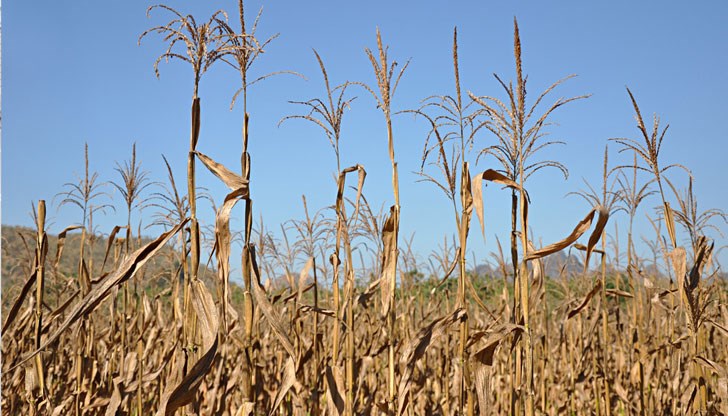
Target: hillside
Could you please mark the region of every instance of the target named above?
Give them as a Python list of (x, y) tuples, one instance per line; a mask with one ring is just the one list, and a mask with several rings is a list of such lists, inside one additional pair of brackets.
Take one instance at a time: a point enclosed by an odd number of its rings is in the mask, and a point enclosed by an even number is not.
[[(5, 313), (15, 300), (31, 272), (32, 263), (35, 255), (35, 230), (26, 227), (2, 225), (2, 281), (2, 309)], [(81, 235), (77, 230), (67, 233), (57, 270), (54, 263), (57, 256), (59, 239), (57, 235), (48, 234), (48, 252), (46, 258), (46, 303), (53, 306), (59, 297), (65, 298), (64, 293), (71, 293), (79, 287), (77, 282)], [(154, 296), (171, 286), (171, 276), (179, 269), (180, 259), (179, 252), (169, 246), (163, 248), (156, 257), (152, 258), (131, 281), (136, 284), (149, 295)], [(112, 271), (114, 266), (123, 256), (124, 249), (122, 235), (115, 238), (104, 265), (108, 241), (106, 236), (97, 235), (87, 240), (87, 247), (85, 256), (92, 280), (97, 279), (105, 273)], [(200, 274), (206, 280), (211, 280), (215, 272), (202, 265)], [(134, 247), (138, 247), (151, 241), (148, 237), (134, 242)]]

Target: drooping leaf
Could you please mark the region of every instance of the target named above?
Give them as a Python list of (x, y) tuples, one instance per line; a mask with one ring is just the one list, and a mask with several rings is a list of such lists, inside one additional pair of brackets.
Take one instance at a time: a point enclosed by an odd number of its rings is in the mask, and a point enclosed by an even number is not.
[(472, 195), (473, 203), (481, 228), (481, 233), (485, 239), (484, 224), (484, 203), (482, 193), (482, 184), (483, 180), (501, 184), (507, 187), (511, 188), (520, 192), (521, 188), (518, 184), (504, 175), (492, 169), (488, 169), (481, 174), (474, 177), (472, 181)]
[(382, 238), (383, 244), (381, 280), (380, 284), (382, 299), (382, 316), (387, 316), (391, 307), (391, 295), (396, 287), (396, 276), (397, 258), (398, 252), (397, 243), (399, 227), (399, 211), (398, 207), (393, 205), (390, 209), (390, 212), (384, 223), (382, 230)]
[(589, 242), (590, 246), (587, 246), (587, 262), (585, 262), (585, 269), (588, 265), (588, 261), (591, 251), (598, 241), (600, 237), (608, 219), (608, 211), (602, 207), (596, 207), (589, 212), (577, 225), (571, 233), (565, 238), (559, 241), (537, 250), (529, 252), (524, 258), (525, 262), (535, 259), (544, 257), (562, 250), (572, 244), (586, 232), (591, 226), (595, 215), (599, 212), (599, 217), (597, 224), (590, 237)]
[(215, 240), (216, 248), (215, 252), (218, 264), (218, 283), (222, 288), (222, 298), (223, 312), (221, 317), (224, 333), (229, 333), (229, 328), (227, 322), (227, 313), (234, 310), (229, 303), (229, 263), (231, 239), (230, 226), (230, 214), (232, 209), (242, 196), (247, 193), (247, 188), (238, 188), (226, 196), (222, 206), (221, 206), (216, 214), (215, 227)]
[(398, 406), (397, 415), (401, 416), (407, 407), (409, 400), (409, 391), (416, 362), (424, 355), (427, 349), (433, 341), (441, 336), (445, 331), (450, 326), (465, 319), (467, 314), (465, 309), (459, 307), (453, 313), (435, 320), (420, 330), (407, 344), (400, 360), (404, 369), (401, 377), (398, 389)]
[(296, 373), (294, 361), (292, 357), (289, 357), (286, 361), (284, 367), (280, 385), (277, 391), (271, 408), (267, 416), (272, 416), (277, 413), (278, 408), (288, 392), (294, 384), (296, 380)]
[(584, 298), (580, 304), (576, 307), (570, 310), (567, 316), (567, 320), (571, 318), (581, 312), (588, 304), (591, 299), (598, 293), (601, 288), (602, 283), (601, 280), (597, 280), (596, 284), (594, 286), (588, 294)]
[(472, 334), (468, 344), (470, 348), (477, 347), (471, 357), (474, 363), (473, 368), (475, 387), (481, 414), (486, 414), (488, 411), (486, 403), (488, 375), (489, 367), (493, 365), (494, 355), (503, 340), (509, 335), (514, 332), (521, 333), (526, 329), (523, 326), (506, 323), (486, 332), (476, 333)]
[[(107, 244), (101, 270), (103, 270), (105, 266), (108, 259), (109, 254), (113, 245), (117, 233), (122, 229), (128, 228), (125, 226), (120, 226), (116, 225), (112, 230), (107, 240)], [(58, 262), (60, 259), (60, 250), (59, 250), (56, 261)]]
[(326, 399), (328, 414), (333, 415), (343, 415), (345, 405), (344, 400), (341, 394), (341, 386), (344, 385), (342, 372), (338, 366), (333, 367), (327, 366), (325, 371), (325, 375), (327, 391)]
[(188, 404), (193, 400), (204, 378), (211, 369), (218, 347), (219, 318), (216, 307), (211, 294), (203, 282), (199, 280), (195, 280), (190, 283), (190, 295), (197, 318), (198, 329), (201, 335), (203, 343), (202, 348), (204, 353), (187, 374), (174, 388), (166, 390), (161, 399), (159, 408), (156, 414), (158, 416), (172, 416), (179, 408)]
[(232, 191), (237, 191), (242, 189), (240, 197), (247, 198), (248, 181), (243, 177), (233, 172), (221, 164), (200, 152), (196, 151), (195, 153), (202, 163)]
[(258, 308), (266, 318), (274, 333), (283, 347), (294, 361), (297, 362), (297, 358), (293, 344), (288, 336), (282, 320), (278, 313), (268, 299), (264, 290), (260, 285), (260, 280), (259, 271), (253, 255), (252, 257), (253, 269), (254, 275), (252, 283), (252, 293)]
[(26, 282), (22, 288), (20, 293), (17, 298), (9, 312), (5, 322), (2, 328), (2, 335), (5, 335), (10, 324), (15, 320), (20, 309), (27, 295), (32, 289), (37, 277), (37, 270), (34, 269), (31, 275)]
[(60, 262), (64, 247), (67, 234), (70, 231), (83, 228), (81, 225), (75, 225), (67, 227), (62, 231), (58, 235), (57, 239), (56, 252), (56, 256), (54, 262), (54, 269), (57, 269)]

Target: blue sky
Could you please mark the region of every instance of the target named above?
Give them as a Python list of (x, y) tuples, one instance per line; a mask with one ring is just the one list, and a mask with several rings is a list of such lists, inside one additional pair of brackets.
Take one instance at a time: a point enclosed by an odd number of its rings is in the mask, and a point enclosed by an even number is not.
[[(646, 118), (657, 112), (670, 127), (661, 153), (662, 164), (681, 163), (692, 169), (699, 209), (728, 209), (728, 193), (724, 190), (726, 143), (728, 43), (728, 2), (593, 2), (381, 1), (353, 2), (247, 1), (247, 12), (251, 17), (264, 5), (258, 37), (280, 33), (253, 69), (256, 75), (278, 70), (298, 71), (308, 79), (283, 75), (254, 86), (248, 101), (251, 118), (252, 191), (257, 219), (261, 212), (267, 227), (275, 229), (285, 220), (302, 217), (301, 195), (306, 194), (311, 209), (333, 204), (336, 190), (331, 176), (337, 167), (329, 143), (316, 127), (296, 120), (278, 126), (279, 119), (302, 110), (287, 102), (322, 96), (323, 83), (311, 48), (315, 48), (325, 61), (332, 84), (349, 81), (375, 82), (363, 48), (375, 48), (375, 28), (379, 27), (393, 59), (411, 62), (392, 104), (395, 110), (414, 108), (428, 95), (452, 93), (451, 43), (453, 26), (458, 26), (460, 66), (463, 90), (505, 98), (492, 73), (513, 79), (512, 34), (513, 16), (518, 18), (531, 99), (563, 75), (578, 74), (550, 97), (592, 94), (591, 98), (574, 103), (556, 112), (551, 137), (568, 143), (543, 152), (542, 157), (557, 159), (571, 170), (566, 181), (554, 170), (537, 174), (530, 182), (532, 232), (546, 244), (566, 235), (589, 209), (581, 199), (566, 194), (584, 187), (582, 179), (599, 185), (604, 147), (610, 137), (638, 137), (625, 85), (632, 89)], [(187, 153), (192, 74), (189, 67), (179, 61), (161, 65), (161, 79), (155, 79), (151, 64), (165, 46), (153, 35), (137, 46), (137, 38), (146, 28), (166, 22), (171, 17), (158, 9), (147, 19), (148, 2), (24, 1), (6, 1), (2, 10), (2, 224), (30, 225), (31, 201), (50, 199), (83, 172), (83, 143), (89, 143), (91, 169), (99, 172), (100, 180), (118, 180), (114, 165), (129, 158), (133, 141), (144, 167), (156, 181), (166, 178), (161, 155), (166, 155), (182, 183)], [(410, 116), (398, 116), (394, 123), (395, 145), (400, 170), (403, 238), (415, 232), (414, 247), (424, 257), (454, 231), (450, 204), (432, 185), (417, 182), (426, 125)], [(374, 207), (392, 204), (385, 124), (371, 97), (363, 89), (351, 89), (356, 98), (344, 120), (341, 148), (342, 167), (362, 163), (368, 172), (365, 192)], [(241, 108), (229, 111), (229, 100), (238, 87), (238, 74), (221, 63), (205, 74), (200, 87), (203, 119), (199, 150), (232, 168), (239, 165)], [(509, 227), (508, 194), (490, 186), (486, 194), (486, 243), (476, 231), (471, 233), (470, 246), (481, 259), (494, 247), (494, 234), (505, 240)], [(167, 4), (204, 21), (216, 9), (226, 9), (236, 22), (237, 1), (173, 2)], [(50, 210), (54, 232), (80, 220), (80, 213), (71, 207)], [(103, 233), (126, 221), (120, 195), (114, 194), (118, 212), (95, 220)], [(226, 190), (203, 169), (198, 169), (198, 184), (208, 187), (219, 205)], [(645, 214), (655, 215), (656, 199), (648, 200), (639, 215), (637, 231), (654, 238)], [(609, 150), (614, 164), (631, 160), (612, 143)], [(478, 149), (493, 144), (493, 137), (484, 133), (475, 141)], [(676, 170), (671, 177), (682, 189), (687, 185), (685, 175)], [(482, 159), (473, 171), (496, 167), (492, 159)], [(623, 239), (626, 216), (614, 216)], [(726, 245), (728, 240), (715, 234), (716, 246)], [(210, 223), (213, 214), (209, 209), (201, 217)], [(728, 249), (719, 256), (725, 265)]]

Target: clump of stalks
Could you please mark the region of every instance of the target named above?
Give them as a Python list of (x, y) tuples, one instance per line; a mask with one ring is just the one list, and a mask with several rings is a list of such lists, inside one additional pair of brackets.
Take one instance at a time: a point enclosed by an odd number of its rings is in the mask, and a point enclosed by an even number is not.
[[(108, 209), (115, 209), (109, 203), (93, 204), (98, 198), (110, 198), (109, 194), (102, 189), (107, 186), (107, 182), (99, 182), (98, 173), (89, 171), (88, 143), (84, 144), (84, 174), (83, 178), (78, 178), (77, 182), (63, 184), (68, 190), (56, 196), (62, 198), (58, 205), (58, 208), (68, 204), (78, 207), (82, 211), (81, 231), (81, 241), (79, 245), (79, 257), (77, 275), (81, 296), (87, 296), (91, 290), (91, 273), (94, 271), (89, 269), (86, 259), (86, 240), (89, 232), (94, 232), (90, 225), (94, 212), (103, 212)], [(87, 376), (88, 368), (84, 365), (93, 349), (93, 325), (89, 317), (84, 317), (82, 325), (83, 329), (81, 337), (82, 341), (77, 347), (75, 363), (76, 388), (74, 413), (77, 415), (81, 414), (82, 402), (86, 385), (84, 380)]]
[[(609, 169), (609, 162), (608, 147), (605, 145), (602, 174), (602, 183), (600, 189), (596, 190), (586, 181), (587, 190), (582, 190), (572, 193), (581, 197), (594, 209), (604, 208), (611, 217), (617, 212), (623, 211), (624, 207), (619, 205), (622, 199), (621, 193), (617, 190), (618, 181), (613, 178), (610, 183), (610, 176), (617, 177), (618, 171), (614, 169)], [(602, 360), (606, 360), (610, 355), (609, 349), (611, 344), (609, 330), (609, 306), (607, 302), (607, 270), (606, 247), (606, 228), (600, 237), (601, 241), (601, 250), (593, 250), (600, 255), (600, 280), (598, 284), (601, 288), (600, 294), (602, 342)], [(603, 401), (597, 398), (597, 413), (602, 406), (607, 416), (611, 416), (611, 397), (610, 374), (603, 370), (602, 381), (604, 394)], [(618, 278), (615, 289), (619, 290)], [(584, 270), (587, 271), (589, 265), (585, 264)], [(584, 246), (576, 247), (585, 250)]]
[[(133, 143), (131, 159), (124, 162), (123, 166), (118, 164), (115, 168), (122, 182), (111, 182), (112, 186), (118, 190), (124, 200), (127, 210), (126, 235), (124, 241), (124, 255), (128, 256), (134, 248), (133, 243), (131, 217), (133, 209), (138, 209), (140, 216), (149, 200), (141, 194), (154, 183), (149, 181), (148, 172), (143, 170), (136, 156), (136, 143)], [(128, 314), (129, 296), (128, 281), (123, 284), (122, 331), (121, 354), (119, 364), (121, 369), (125, 368), (125, 357), (128, 338), (127, 322), (126, 318)], [(141, 332), (137, 342), (138, 371), (137, 414), (141, 414), (143, 409), (141, 386), (141, 378), (144, 372), (143, 359), (143, 338)], [(134, 280), (134, 296), (136, 300), (136, 307), (137, 323), (141, 325), (142, 321), (137, 318), (141, 315), (141, 298), (138, 291), (139, 279)], [(141, 234), (136, 237), (141, 238)]]
[[(637, 211), (641, 203), (656, 191), (650, 189), (650, 185), (655, 179), (647, 181), (639, 186), (637, 180), (638, 167), (637, 162), (637, 155), (633, 154), (633, 164), (629, 166), (622, 166), (619, 171), (618, 181), (621, 195), (623, 208), (629, 216), (627, 253), (628, 270), (634, 265), (633, 256), (635, 251), (633, 241), (633, 230), (634, 220), (637, 214)], [(629, 177), (624, 171), (628, 169), (633, 173)]]
[(313, 274), (313, 303), (314, 311), (312, 318), (312, 325), (313, 329), (312, 344), (314, 364), (313, 377), (314, 382), (312, 387), (310, 405), (311, 415), (316, 416), (320, 415), (321, 375), (321, 349), (323, 336), (319, 321), (319, 281), (316, 259), (317, 255), (316, 248), (322, 249), (325, 243), (327, 230), (322, 221), (322, 214), (319, 210), (311, 216), (308, 207), (305, 196), (302, 197), (305, 219), (297, 221), (292, 221), (292, 226), (298, 234), (299, 238), (294, 244), (299, 252), (303, 253), (311, 262), (311, 267)]
[[(190, 208), (186, 195), (180, 193), (177, 187), (172, 169), (166, 157), (162, 156), (167, 172), (167, 183), (161, 185), (161, 189), (151, 194), (149, 206), (157, 209), (154, 215), (150, 226), (161, 226), (165, 229), (171, 228), (188, 217)], [(175, 321), (180, 322), (183, 318), (183, 314), (179, 299), (179, 290), (180, 280), (186, 284), (185, 276), (187, 269), (188, 248), (184, 233), (181, 233), (178, 237), (178, 255), (179, 269), (174, 271), (173, 276), (172, 301)]]
[(144, 208), (146, 208), (149, 200), (142, 196), (143, 192), (153, 184), (149, 178), (149, 172), (142, 169), (141, 164), (137, 159), (136, 154), (136, 142), (132, 147), (132, 152), (131, 159), (127, 161), (122, 165), (118, 164), (115, 168), (120, 177), (120, 182), (111, 182), (112, 186), (121, 194), (127, 209), (127, 221), (125, 246), (127, 255), (132, 248), (131, 220), (132, 210), (137, 209), (141, 215)]
[[(689, 177), (689, 190), (692, 184), (692, 176), (688, 168), (680, 164), (660, 165), (659, 157), (663, 141), (670, 125), (660, 128), (660, 118), (654, 114), (652, 129), (648, 131), (636, 100), (630, 89), (627, 89), (641, 136), (641, 141), (628, 138), (615, 138), (611, 139), (622, 145), (621, 151), (632, 151), (635, 155), (635, 162), (632, 169), (646, 172), (653, 176), (651, 181), (657, 184), (662, 204), (660, 208), (672, 247), (666, 250), (665, 258), (669, 270), (671, 262), (677, 281), (677, 289), (693, 343), (691, 350), (692, 360), (691, 373), (695, 387), (685, 408), (695, 405), (694, 411), (703, 412), (708, 410), (709, 390), (700, 358), (705, 351), (706, 341), (704, 332), (700, 330), (704, 317), (707, 294), (700, 287), (704, 267), (711, 257), (713, 246), (695, 225), (700, 224), (690, 189), (685, 199), (681, 197), (665, 174), (669, 170), (676, 167), (685, 171)], [(693, 263), (688, 273), (687, 255), (686, 250), (678, 244), (675, 225), (676, 215), (688, 232), (693, 250)], [(674, 191), (680, 208), (676, 213), (668, 202), (662, 184), (663, 178)], [(711, 218), (722, 215), (721, 211), (708, 211), (702, 222), (702, 230)], [(669, 317), (669, 329), (671, 334), (677, 330), (672, 313)], [(641, 413), (645, 413), (644, 398), (641, 403)], [(638, 333), (641, 346), (645, 336)], [(671, 308), (674, 309), (674, 298), (671, 297)], [(643, 162), (645, 166), (637, 165), (637, 160)], [(670, 278), (670, 292), (674, 283)]]
[[(620, 152), (631, 151), (645, 163), (645, 167), (635, 164), (634, 169), (646, 172), (652, 175), (657, 184), (660, 196), (662, 200), (665, 222), (670, 240), (674, 250), (677, 246), (674, 217), (669, 203), (666, 199), (662, 184), (662, 180), (665, 174), (668, 170), (676, 167), (682, 169), (690, 175), (690, 171), (684, 166), (680, 164), (672, 164), (665, 166), (660, 166), (659, 160), (659, 155), (662, 145), (663, 140), (670, 125), (665, 126), (660, 132), (660, 120), (658, 116), (654, 114), (653, 121), (652, 131), (648, 132), (639, 107), (631, 91), (627, 87), (627, 91), (635, 112), (635, 118), (644, 143), (628, 138), (616, 138), (610, 139), (622, 145)], [(617, 168), (622, 168), (625, 166), (621, 166)]]
[(705, 210), (701, 212), (698, 208), (697, 200), (693, 192), (693, 178), (690, 176), (687, 189), (684, 192), (680, 192), (673, 183), (666, 178), (666, 180), (673, 193), (678, 204), (677, 209), (673, 209), (673, 213), (676, 223), (680, 224), (685, 230), (688, 235), (693, 254), (699, 252), (700, 248), (699, 240), (701, 235), (705, 235), (707, 231), (712, 231), (723, 237), (723, 233), (713, 222), (722, 220), (723, 224), (728, 224), (728, 217), (723, 210), (715, 208)]
[[(324, 82), (326, 95), (323, 99), (316, 98), (305, 101), (291, 101), (310, 110), (307, 114), (287, 116), (280, 121), (300, 119), (313, 123), (322, 129), (333, 149), (336, 160), (337, 195), (334, 207), (336, 218), (334, 251), (330, 258), (333, 270), (332, 288), (334, 317), (335, 321), (331, 344), (331, 361), (326, 370), (328, 374), (341, 372), (338, 366), (339, 356), (340, 333), (338, 322), (346, 322), (345, 367), (345, 390), (344, 411), (346, 415), (354, 415), (354, 316), (353, 303), (355, 284), (354, 277), (355, 269), (353, 264), (349, 221), (346, 215), (344, 194), (345, 178), (347, 174), (355, 171), (359, 173), (354, 215), (350, 218), (356, 220), (359, 215), (359, 202), (366, 173), (363, 167), (358, 165), (341, 170), (339, 147), (343, 117), (355, 97), (348, 98), (346, 92), (351, 83), (347, 81), (332, 88), (324, 63), (318, 52), (314, 50), (314, 54), (319, 65)], [(340, 290), (340, 267), (342, 263), (341, 244), (344, 248), (344, 304), (342, 308)], [(328, 381), (328, 392), (327, 401), (332, 401), (337, 387)], [(314, 402), (314, 413), (318, 413), (318, 403)], [(318, 379), (313, 389), (318, 390)]]

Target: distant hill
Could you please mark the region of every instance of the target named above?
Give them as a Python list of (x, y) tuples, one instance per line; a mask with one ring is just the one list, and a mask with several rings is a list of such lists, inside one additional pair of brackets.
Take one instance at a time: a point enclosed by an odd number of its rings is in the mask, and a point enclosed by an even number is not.
[[(570, 276), (577, 275), (583, 271), (583, 264), (582, 257), (578, 254), (567, 254), (563, 252), (558, 252), (544, 258), (543, 262), (546, 276), (553, 278), (559, 277), (563, 275)], [(501, 271), (493, 264), (478, 264), (474, 270), (474, 275), (482, 277), (501, 277)], [(509, 261), (507, 267), (508, 272), (512, 274), (512, 267)], [(597, 263), (592, 263), (593, 266)]]
[[(1, 264), (2, 308), (4, 312), (12, 305), (30, 275), (33, 261), (35, 256), (36, 230), (26, 227), (2, 225), (1, 233), (2, 239), (2, 260)], [(77, 277), (81, 235), (80, 230), (67, 233), (57, 272), (54, 267), (58, 246), (58, 236), (48, 234), (48, 251), (46, 259), (46, 280), (45, 301), (50, 305), (54, 305), (58, 298), (65, 298), (64, 293), (71, 293), (78, 288)], [(167, 245), (155, 257), (148, 261), (143, 269), (132, 279), (139, 287), (152, 296), (172, 286), (172, 276), (179, 271), (180, 259), (179, 252)], [(121, 243), (124, 236), (122, 229), (117, 236), (104, 266), (104, 261), (108, 240), (105, 236), (94, 236), (89, 240), (85, 256), (92, 280), (98, 278), (103, 274), (113, 270), (115, 263), (123, 257), (124, 247)], [(200, 275), (210, 283), (216, 272), (201, 265)], [(134, 242), (135, 248), (152, 241), (148, 237)]]

